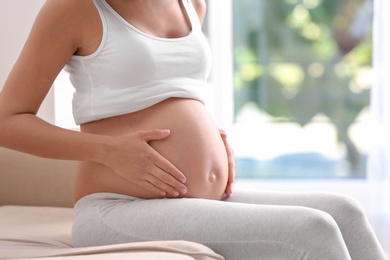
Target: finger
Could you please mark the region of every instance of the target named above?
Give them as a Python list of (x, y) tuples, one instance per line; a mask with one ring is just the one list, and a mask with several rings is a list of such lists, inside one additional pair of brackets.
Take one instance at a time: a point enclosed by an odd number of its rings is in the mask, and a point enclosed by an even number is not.
[(178, 191), (183, 195), (187, 193), (187, 187), (181, 182), (180, 182), (171, 175), (156, 165), (156, 167), (153, 175), (157, 178), (162, 182), (172, 187), (177, 191)]
[(226, 134), (225, 137), (222, 135), (221, 134), (223, 142), (225, 146), (226, 151), (228, 155), (228, 158), (234, 158), (234, 154), (233, 150), (230, 145), (227, 139), (227, 138)]
[(235, 179), (236, 172), (235, 171), (235, 158), (234, 153), (225, 135), (225, 137), (221, 134), (225, 147), (227, 153), (228, 161), (228, 166), (229, 172), (228, 183), (233, 183)]
[[(155, 149), (150, 148), (151, 152), (149, 161), (154, 162), (148, 165), (145, 169), (151, 176), (146, 175), (146, 179), (150, 182), (169, 193), (177, 197), (176, 193), (187, 194), (187, 187), (183, 184), (186, 180), (185, 175), (180, 172), (176, 167), (163, 157), (154, 150)], [(166, 165), (172, 166), (167, 170), (170, 170), (171, 172), (166, 171), (158, 165), (159, 159)], [(178, 171), (178, 177), (175, 177), (172, 173), (171, 175), (172, 170), (174, 171)], [(150, 178), (153, 176), (155, 178)]]
[(227, 197), (230, 197), (232, 193), (232, 184), (228, 184), (226, 189), (225, 193)]
[(170, 134), (170, 130), (168, 129), (152, 129), (154, 130), (150, 130), (140, 131), (140, 135), (142, 139), (146, 142), (148, 142), (156, 140), (161, 140), (167, 138)]
[(228, 163), (229, 173), (228, 179), (228, 183), (230, 184), (234, 183), (236, 175), (236, 170), (234, 160), (232, 163)]
[[(156, 151), (152, 148), (151, 147), (152, 158), (153, 156), (153, 161), (155, 161), (155, 165), (157, 166), (164, 171), (168, 173), (181, 182), (184, 183), (186, 182), (186, 176), (169, 161), (162, 156)], [(160, 140), (165, 138), (170, 134), (170, 130), (168, 129), (155, 129), (153, 130), (143, 131), (141, 135), (144, 141), (147, 142), (154, 140)]]
[[(157, 173), (149, 173), (146, 177), (145, 175), (145, 180), (147, 181), (155, 187), (173, 196), (174, 197), (176, 197), (180, 195), (180, 192), (176, 189), (160, 179), (160, 178), (155, 175)], [(159, 169), (158, 169), (158, 170), (162, 171)], [(185, 186), (184, 188), (186, 189)]]
[[(166, 159), (154, 150), (153, 149), (154, 159), (154, 163), (158, 168), (172, 176), (175, 180), (176, 185), (172, 185), (174, 186), (178, 185), (177, 182), (185, 183), (186, 181), (186, 176), (178, 169), (168, 160)], [(172, 183), (170, 184), (175, 184), (173, 183)]]
[(221, 129), (218, 129), (220, 134), (222, 138), (227, 138), (227, 135), (225, 131)]
[(167, 194), (167, 192), (161, 189), (149, 182), (145, 180), (138, 184), (142, 187), (156, 194), (157, 195), (165, 197)]

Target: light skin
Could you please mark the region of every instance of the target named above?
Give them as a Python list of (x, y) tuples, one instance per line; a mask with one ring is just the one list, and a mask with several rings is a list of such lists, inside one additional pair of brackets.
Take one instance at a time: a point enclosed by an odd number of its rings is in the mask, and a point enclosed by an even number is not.
[[(36, 20), (26, 43), (4, 86), (0, 96), (0, 146), (48, 158), (95, 162), (110, 168), (117, 174), (132, 183), (161, 196), (169, 195), (175, 197), (186, 194), (186, 176), (170, 162), (148, 144), (153, 141), (159, 141), (167, 139), (171, 134), (169, 129), (162, 129), (140, 130), (118, 136), (109, 136), (68, 130), (57, 127), (42, 120), (36, 116), (42, 102), (60, 71), (73, 55), (87, 55), (93, 53), (97, 48), (101, 39), (100, 19), (91, 0), (47, 0)], [(153, 0), (131, 1), (132, 9), (124, 8), (131, 2), (123, 0), (108, 1), (119, 10), (124, 10), (123, 17), (127, 17), (144, 30), (151, 34), (161, 37), (179, 37), (187, 34), (189, 29), (188, 24), (183, 23), (174, 31), (170, 29), (175, 21), (166, 19), (162, 16), (157, 16), (164, 20), (153, 19), (154, 15), (145, 19), (142, 14), (147, 11), (164, 12), (168, 13), (167, 17), (183, 17), (183, 13), (178, 14), (178, 9), (171, 8), (175, 1), (167, 0), (159, 2), (161, 6), (152, 6)], [(234, 156), (224, 131), (219, 131), (225, 147), (228, 158), (229, 175), (225, 195), (230, 197), (235, 176)], [(200, 0), (193, 1), (200, 20), (202, 21), (205, 13), (205, 3)]]
[(228, 161), (228, 173), (229, 171), (228, 177), (228, 181), (227, 186), (225, 192), (226, 197), (230, 197), (233, 191), (233, 185), (235, 180), (236, 174), (235, 167), (235, 158), (233, 150), (229, 144), (226, 132), (222, 130), (219, 130), (226, 149)]

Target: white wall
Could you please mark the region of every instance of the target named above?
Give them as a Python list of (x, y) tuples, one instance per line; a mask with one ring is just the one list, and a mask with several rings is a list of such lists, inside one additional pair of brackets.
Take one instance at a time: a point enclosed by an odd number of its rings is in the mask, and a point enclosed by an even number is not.
[(16, 60), (22, 48), (30, 30), (33, 22), (39, 10), (43, 4), (45, 0), (36, 0), (32, 1), (26, 0), (0, 0), (0, 30), (1, 36), (0, 47), (0, 89), (1, 89), (9, 72)]
[[(2, 89), (8, 75), (17, 59), (24, 44), (37, 14), (45, 1), (43, 0), (0, 0), (0, 33), (1, 37), (0, 44), (0, 90)], [(51, 91), (40, 109), (39, 116), (50, 122), (54, 122), (54, 93)]]

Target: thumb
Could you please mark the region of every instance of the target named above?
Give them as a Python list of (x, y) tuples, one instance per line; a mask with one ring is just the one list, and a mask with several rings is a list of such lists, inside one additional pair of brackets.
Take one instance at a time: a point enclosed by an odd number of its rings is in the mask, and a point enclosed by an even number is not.
[(221, 129), (218, 129), (220, 134), (223, 139), (226, 139), (227, 137), (227, 135), (225, 131)]
[(148, 130), (142, 131), (141, 136), (145, 142), (153, 141), (156, 140), (160, 140), (164, 139), (170, 135), (170, 130), (168, 129), (155, 129), (151, 130)]

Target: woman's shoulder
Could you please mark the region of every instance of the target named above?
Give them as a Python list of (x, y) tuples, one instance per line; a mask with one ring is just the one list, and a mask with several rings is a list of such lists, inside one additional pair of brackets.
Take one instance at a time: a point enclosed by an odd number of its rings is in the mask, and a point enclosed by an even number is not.
[(96, 32), (96, 28), (99, 24), (100, 20), (98, 12), (92, 0), (46, 0), (46, 1), (38, 15), (36, 21), (37, 33), (45, 34), (48, 36), (57, 37), (57, 41), (66, 44), (71, 44), (78, 49), (83, 47), (87, 37), (91, 38), (92, 33)]
[(87, 24), (96, 14), (97, 10), (92, 0), (47, 0), (43, 6), (39, 15), (43, 19), (59, 27), (75, 27), (79, 31), (83, 29), (83, 25)]
[(46, 0), (44, 6), (53, 16), (57, 16), (58, 19), (65, 19), (69, 18), (78, 19), (83, 19), (87, 18), (89, 14), (93, 12), (95, 8), (92, 0)]

